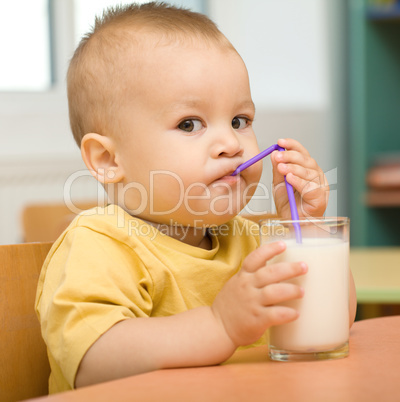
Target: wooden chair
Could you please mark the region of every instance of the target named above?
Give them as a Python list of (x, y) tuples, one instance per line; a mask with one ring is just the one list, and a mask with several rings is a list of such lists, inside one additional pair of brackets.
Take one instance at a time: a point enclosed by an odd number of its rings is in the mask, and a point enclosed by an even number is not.
[(42, 338), (39, 323), (34, 308), (36, 288), (40, 271), (45, 258), (51, 246), (51, 243), (25, 243), (27, 244), (5, 245), (0, 245), (0, 361), (0, 401), (18, 401), (48, 394), (48, 379), (50, 372), (45, 343)]
[[(61, 234), (76, 216), (76, 213), (71, 211), (63, 202), (58, 202), (56, 203), (47, 203), (26, 205), (22, 212), (22, 220), (23, 242), (54, 242)], [(93, 207), (97, 205), (96, 201), (90, 201), (86, 202), (81, 202), (74, 205), (79, 211), (79, 212)]]

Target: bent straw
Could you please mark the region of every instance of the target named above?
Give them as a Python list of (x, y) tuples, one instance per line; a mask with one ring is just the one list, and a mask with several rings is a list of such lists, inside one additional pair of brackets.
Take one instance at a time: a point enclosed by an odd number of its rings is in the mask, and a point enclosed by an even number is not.
[[(302, 243), (302, 238), (300, 225), (298, 222), (299, 218), (295, 199), (294, 192), (292, 185), (288, 183), (285, 175), (284, 178), (288, 197), (292, 220), (295, 231), (296, 241), (298, 243)], [(238, 174), (250, 166), (267, 156), (271, 153), (276, 150), (280, 151), (284, 151), (284, 148), (280, 147), (278, 144), (274, 144), (254, 157), (240, 165), (231, 175), (234, 176)]]

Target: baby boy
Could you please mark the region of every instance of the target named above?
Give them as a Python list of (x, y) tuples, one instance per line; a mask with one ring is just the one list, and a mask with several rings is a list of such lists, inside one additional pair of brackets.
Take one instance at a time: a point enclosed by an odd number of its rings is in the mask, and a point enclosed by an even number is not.
[[(307, 273), (307, 266), (303, 262), (272, 264), (266, 262), (286, 249), (284, 243), (279, 242), (259, 247), (257, 225), (237, 216), (252, 196), (261, 175), (262, 163), (257, 163), (236, 176), (230, 175), (238, 166), (259, 152), (252, 126), (255, 110), (250, 91), (248, 74), (242, 59), (227, 39), (206, 16), (160, 3), (123, 6), (107, 10), (81, 42), (71, 61), (67, 77), (71, 128), (87, 168), (105, 188), (110, 201), (108, 206), (87, 211), (79, 215), (55, 243), (43, 267), (38, 286), (36, 306), (51, 365), (50, 393), (157, 369), (218, 364), (230, 357), (238, 347), (261, 342), (267, 328), (297, 319), (298, 312), (279, 303), (304, 296), (301, 287), (283, 281)], [(287, 151), (272, 154), (276, 206), (279, 216), (290, 218), (290, 211), (283, 181), (285, 175), (294, 188), (300, 215), (323, 216), (327, 202), (327, 186), (323, 172), (301, 144), (291, 139), (278, 141)]]

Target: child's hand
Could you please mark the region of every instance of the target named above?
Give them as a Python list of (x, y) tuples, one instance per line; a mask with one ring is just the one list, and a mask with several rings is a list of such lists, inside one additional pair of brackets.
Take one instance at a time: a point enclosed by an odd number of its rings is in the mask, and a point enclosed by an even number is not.
[(291, 308), (279, 305), (281, 302), (303, 297), (303, 289), (296, 285), (280, 282), (304, 274), (307, 270), (305, 263), (279, 263), (266, 265), (267, 261), (284, 251), (287, 246), (282, 242), (276, 242), (259, 248), (247, 256), (244, 261), (242, 269), (228, 281), (217, 296), (212, 306), (212, 310), (216, 318), (221, 321), (228, 336), (236, 347), (253, 343), (259, 339), (270, 326), (282, 324), (295, 320), (298, 316), (298, 312)]
[(328, 204), (329, 190), (328, 182), (322, 170), (314, 159), (310, 157), (308, 151), (298, 142), (292, 139), (278, 140), (278, 145), (286, 149), (286, 151), (276, 151), (272, 153), (271, 158), (273, 169), (274, 198), (278, 216), (287, 219), (291, 218), (290, 208), (284, 178), (285, 174), (288, 183), (292, 185), (294, 190), (299, 217), (305, 216), (322, 217)]

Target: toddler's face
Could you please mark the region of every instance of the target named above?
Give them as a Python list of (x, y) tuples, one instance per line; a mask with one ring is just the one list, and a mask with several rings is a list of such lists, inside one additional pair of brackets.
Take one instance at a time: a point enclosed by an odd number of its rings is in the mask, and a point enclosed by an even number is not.
[(238, 166), (259, 152), (252, 126), (255, 111), (251, 96), (247, 71), (241, 58), (233, 50), (200, 44), (196, 46), (159, 46), (147, 51), (131, 72), (134, 85), (126, 88), (128, 95), (118, 115), (121, 131), (117, 140), (117, 156), (124, 172), (124, 179), (119, 192), (119, 204), (131, 214), (150, 221), (168, 224), (197, 225), (221, 224), (237, 214), (251, 198), (261, 175), (262, 162), (255, 164), (236, 177), (229, 176)]

